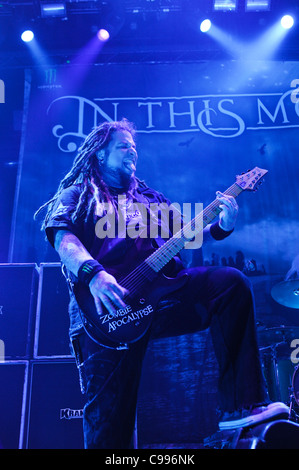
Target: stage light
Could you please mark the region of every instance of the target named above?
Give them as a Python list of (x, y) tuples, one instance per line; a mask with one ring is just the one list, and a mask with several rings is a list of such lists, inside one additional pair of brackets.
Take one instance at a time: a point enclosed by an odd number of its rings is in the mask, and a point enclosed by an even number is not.
[(211, 21), (208, 19), (206, 19), (201, 22), (200, 27), (201, 32), (205, 33), (209, 31), (211, 27)]
[(61, 2), (62, 3), (41, 3), (40, 8), (41, 6), (41, 16), (42, 18), (55, 17), (65, 18), (66, 16), (66, 7), (65, 3)]
[(246, 1), (246, 5), (245, 7), (246, 11), (269, 11), (270, 9), (270, 5), (271, 1), (269, 0), (248, 0)]
[(225, 29), (220, 29), (217, 25), (213, 24), (211, 28), (208, 30), (207, 34), (225, 49), (234, 59), (238, 59), (244, 57), (243, 50), (243, 44), (238, 40), (234, 39), (230, 32)]
[(32, 31), (28, 30), (27, 30), (22, 33), (21, 38), (24, 42), (28, 42), (32, 41), (34, 37), (34, 33)]
[(285, 29), (291, 29), (294, 24), (294, 18), (290, 15), (286, 15), (282, 17), (281, 22), (281, 26)]
[(108, 40), (110, 37), (110, 36), (109, 32), (105, 29), (100, 29), (97, 34), (97, 36), (99, 40), (104, 42)]
[(235, 11), (237, 8), (237, 0), (214, 0), (214, 10), (217, 11)]

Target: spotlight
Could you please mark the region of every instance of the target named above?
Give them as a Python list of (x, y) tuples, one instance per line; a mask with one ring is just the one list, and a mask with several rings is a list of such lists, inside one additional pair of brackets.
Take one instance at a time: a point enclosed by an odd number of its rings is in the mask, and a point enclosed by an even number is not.
[(99, 40), (104, 42), (108, 40), (110, 37), (110, 36), (109, 32), (105, 29), (100, 29), (97, 34), (97, 36)]
[(211, 27), (211, 21), (208, 19), (206, 19), (201, 22), (200, 27), (201, 32), (205, 33), (209, 31)]
[(237, 0), (214, 0), (214, 10), (217, 11), (235, 11), (237, 8)]
[(27, 30), (22, 33), (21, 38), (24, 42), (28, 42), (32, 41), (34, 37), (34, 33), (32, 31), (28, 30)]
[(245, 10), (250, 12), (251, 11), (269, 11), (270, 9), (270, 0), (247, 0)]
[(294, 24), (294, 18), (290, 15), (286, 15), (281, 18), (281, 26), (285, 29), (291, 29)]
[(61, 2), (62, 3), (47, 3), (41, 2), (40, 6), (41, 10), (41, 16), (42, 18), (55, 17), (65, 18), (66, 16), (66, 7), (65, 3)]

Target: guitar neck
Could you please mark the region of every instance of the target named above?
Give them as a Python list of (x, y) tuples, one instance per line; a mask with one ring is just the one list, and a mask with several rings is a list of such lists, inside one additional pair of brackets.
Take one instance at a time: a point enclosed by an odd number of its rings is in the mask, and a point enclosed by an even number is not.
[[(206, 208), (195, 217), (172, 237), (153, 253), (144, 261), (153, 271), (158, 272), (175, 256), (183, 249), (186, 243), (202, 232), (205, 227), (212, 222), (221, 211), (219, 207), (221, 203), (217, 198), (212, 202)], [(235, 198), (244, 190), (237, 184), (235, 183), (227, 189), (223, 194), (231, 196)], [(187, 238), (186, 234), (190, 234), (191, 236)]]

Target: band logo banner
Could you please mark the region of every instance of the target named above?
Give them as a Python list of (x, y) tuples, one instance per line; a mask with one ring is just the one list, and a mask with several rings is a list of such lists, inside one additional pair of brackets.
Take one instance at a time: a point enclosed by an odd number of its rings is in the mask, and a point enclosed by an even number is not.
[[(223, 191), (234, 182), (236, 176), (256, 166), (269, 170), (264, 183), (256, 193), (242, 195), (238, 201), (240, 208), (237, 226), (233, 235), (222, 242), (203, 246), (203, 262), (207, 264), (224, 263), (237, 266), (241, 258), (241, 268), (256, 273), (285, 273), (298, 253), (298, 241), (299, 225), (297, 203), (299, 196), (298, 182), (299, 62), (209, 61), (200, 63), (162, 64), (105, 64), (93, 66), (87, 71), (78, 66), (74, 66), (29, 70), (26, 76), (23, 143), (15, 214), (12, 231), (10, 257), (10, 262), (58, 262), (58, 256), (45, 240), (38, 223), (33, 221), (34, 211), (54, 194), (60, 181), (69, 169), (79, 147), (92, 128), (104, 121), (118, 120), (124, 117), (134, 122), (137, 128), (137, 146), (139, 157), (136, 175), (150, 186), (164, 193), (169, 200), (180, 205), (200, 203), (205, 207), (214, 199), (216, 190)], [(199, 250), (188, 250), (192, 254), (194, 263)]]

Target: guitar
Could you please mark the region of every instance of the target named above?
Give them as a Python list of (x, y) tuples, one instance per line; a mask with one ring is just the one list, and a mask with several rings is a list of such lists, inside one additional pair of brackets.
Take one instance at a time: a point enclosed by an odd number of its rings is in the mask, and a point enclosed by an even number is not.
[[(161, 272), (168, 262), (178, 254), (188, 242), (184, 235), (192, 226), (199, 234), (220, 212), (219, 206), (221, 202), (217, 198), (199, 214), (182, 229), (157, 249), (152, 248), (151, 239), (137, 238), (132, 250), (127, 255), (121, 266), (110, 268), (105, 266), (106, 270), (116, 278), (118, 283), (130, 292), (123, 298), (127, 308), (118, 309), (113, 316), (103, 305), (103, 313), (99, 314), (96, 309), (93, 297), (88, 287), (79, 282), (74, 284), (73, 289), (74, 294), (81, 311), (81, 317), (85, 331), (93, 341), (107, 348), (120, 349), (127, 349), (129, 344), (138, 340), (146, 333), (152, 321), (155, 310), (161, 298), (177, 290), (187, 282), (188, 274), (185, 273), (174, 278), (170, 278)], [(254, 169), (236, 177), (236, 182), (223, 193), (235, 197), (245, 190), (254, 191), (263, 177), (268, 171), (255, 167)], [(202, 223), (198, 224), (199, 219)]]

